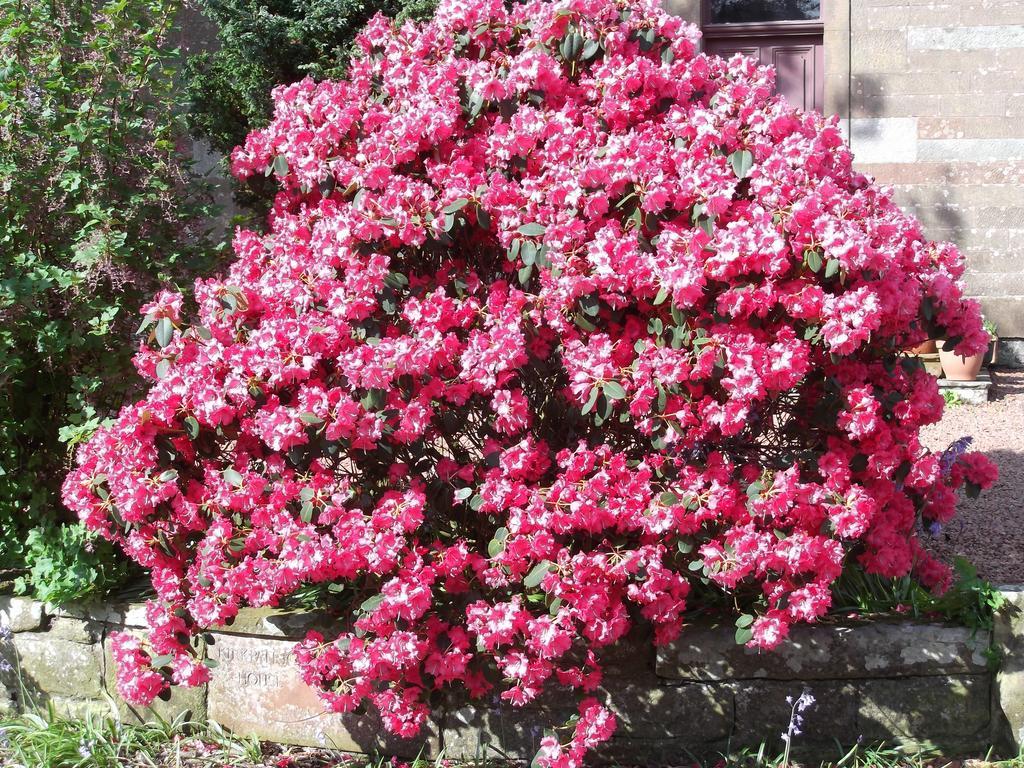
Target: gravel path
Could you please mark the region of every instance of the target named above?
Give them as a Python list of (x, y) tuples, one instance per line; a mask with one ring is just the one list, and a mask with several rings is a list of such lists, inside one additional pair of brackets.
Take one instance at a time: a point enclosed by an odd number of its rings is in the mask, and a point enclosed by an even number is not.
[(983, 451), (998, 464), (1000, 475), (997, 484), (975, 500), (961, 498), (957, 515), (934, 542), (934, 548), (944, 556), (964, 555), (977, 566), (980, 575), (996, 584), (1024, 584), (1024, 372), (995, 371), (989, 403), (977, 406), (963, 405), (947, 406), (942, 422), (922, 429), (922, 441), (932, 450), (942, 450), (951, 442), (963, 436), (973, 436), (972, 449)]

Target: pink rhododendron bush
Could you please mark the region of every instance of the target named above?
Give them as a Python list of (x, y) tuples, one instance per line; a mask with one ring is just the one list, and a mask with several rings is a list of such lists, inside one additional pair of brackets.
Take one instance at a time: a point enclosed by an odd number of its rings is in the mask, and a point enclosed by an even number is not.
[(390, 731), (411, 737), (425, 724), (431, 692), (450, 687), (525, 705), (550, 682), (580, 690), (581, 718), (567, 739), (545, 738), (542, 764), (576, 765), (587, 748), (610, 737), (615, 720), (591, 694), (601, 681), (601, 651), (643, 620), (662, 644), (678, 636), (691, 589), (734, 595), (750, 614), (739, 622), (741, 640), (768, 650), (782, 641), (792, 623), (815, 621), (830, 607), (830, 586), (847, 564), (889, 577), (909, 574), (941, 590), (950, 572), (922, 549), (917, 532), (953, 515), (957, 489), (992, 484), (996, 470), (978, 453), (925, 451), (918, 428), (940, 418), (943, 403), (933, 379), (900, 349), (943, 334), (964, 354), (985, 348), (978, 307), (961, 296), (962, 261), (953, 246), (929, 242), (886, 193), (854, 170), (835, 121), (795, 110), (773, 94), (772, 74), (744, 57), (726, 61), (697, 53), (696, 31), (647, 0), (533, 0), (507, 11), (499, 1), (448, 0), (431, 23), (393, 28), (381, 18), (369, 24), (348, 80), (279, 88), (274, 121), (233, 154), (236, 175), (275, 174), (281, 184), (265, 234), (240, 230), (227, 276), (196, 283), (197, 310), (185, 312), (181, 296), (164, 293), (146, 308), (138, 369), (153, 382), (148, 394), (84, 447), (65, 485), (66, 504), (153, 573), (148, 639), (121, 638), (116, 647), (121, 692), (136, 703), (209, 677), (189, 642), (199, 630), (229, 622), (241, 606), (274, 605), (304, 585), (331, 584), (346, 619), (332, 637), (311, 633), (295, 651), (304, 678), (335, 711), (375, 706)]

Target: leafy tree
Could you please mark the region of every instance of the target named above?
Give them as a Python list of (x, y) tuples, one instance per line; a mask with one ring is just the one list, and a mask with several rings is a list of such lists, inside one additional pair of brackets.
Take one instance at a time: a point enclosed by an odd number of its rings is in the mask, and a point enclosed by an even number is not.
[[(89, 572), (80, 582), (83, 589), (103, 587), (102, 548), (93, 548), (80, 534), (53, 532), (53, 521), (60, 517), (57, 491), (70, 448), (89, 435), (130, 394), (131, 336), (141, 298), (166, 281), (176, 284), (208, 264), (208, 247), (199, 225), (205, 205), (181, 152), (183, 101), (175, 81), (180, 57), (166, 42), (180, 4), (173, 0), (118, 0), (104, 4), (83, 0), (0, 0), (0, 331), (0, 568), (32, 567), (47, 552), (66, 564), (69, 541)], [(27, 530), (41, 524), (46, 528), (27, 546)], [(73, 596), (76, 587), (64, 583), (61, 596)]]
[(357, 33), (373, 15), (379, 12), (399, 20), (429, 17), (436, 0), (218, 0), (199, 0), (200, 9), (217, 27), (218, 49), (190, 57), (187, 66), (187, 88), (192, 107), (189, 116), (190, 129), (209, 140), (214, 148), (225, 154), (242, 143), (250, 130), (265, 126), (272, 114), (271, 90), (275, 85), (291, 83), (308, 76), (321, 79), (338, 77), (345, 71), (352, 41)]

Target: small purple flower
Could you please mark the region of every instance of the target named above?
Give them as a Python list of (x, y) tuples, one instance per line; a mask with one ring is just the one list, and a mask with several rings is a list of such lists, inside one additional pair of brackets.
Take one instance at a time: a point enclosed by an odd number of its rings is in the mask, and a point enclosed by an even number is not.
[(797, 712), (803, 712), (817, 701), (811, 693), (809, 689), (805, 689), (795, 704)]
[(954, 464), (968, 449), (973, 442), (973, 438), (969, 436), (964, 436), (950, 444), (942, 453), (939, 460), (940, 468), (940, 472), (943, 479), (948, 479)]

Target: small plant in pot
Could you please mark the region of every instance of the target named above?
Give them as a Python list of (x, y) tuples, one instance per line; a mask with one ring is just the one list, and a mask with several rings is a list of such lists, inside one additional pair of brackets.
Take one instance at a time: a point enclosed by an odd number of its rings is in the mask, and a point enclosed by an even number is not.
[(992, 321), (986, 318), (983, 323), (985, 331), (989, 334), (990, 339), (988, 349), (984, 356), (982, 365), (985, 367), (998, 364), (998, 337), (996, 324)]
[(944, 339), (939, 345), (938, 349), (939, 357), (945, 378), (955, 381), (972, 381), (976, 380), (982, 366), (986, 352), (978, 352), (972, 355), (959, 355), (954, 350), (960, 339)]

